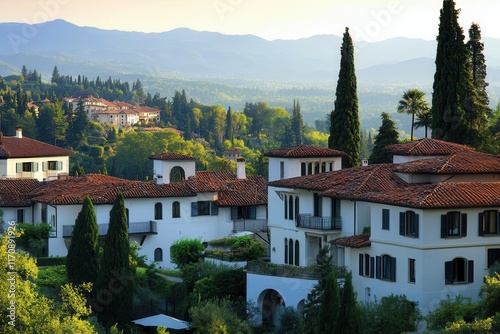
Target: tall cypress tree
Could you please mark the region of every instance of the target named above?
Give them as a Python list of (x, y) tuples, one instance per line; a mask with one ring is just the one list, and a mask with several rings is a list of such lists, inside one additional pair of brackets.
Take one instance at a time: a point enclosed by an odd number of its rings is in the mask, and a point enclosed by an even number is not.
[(102, 309), (98, 313), (99, 320), (104, 326), (109, 327), (117, 323), (121, 327), (131, 320), (131, 315), (133, 296), (133, 277), (129, 261), (130, 245), (128, 237), (128, 227), (123, 194), (119, 193), (110, 212), (110, 217), (108, 230), (105, 238), (101, 264), (101, 268), (98, 279), (99, 285), (99, 291), (97, 291), (97, 300)]
[(229, 106), (227, 111), (226, 120), (226, 139), (231, 141), (232, 144), (233, 142), (234, 136), (233, 132), (232, 115), (231, 107)]
[(335, 323), (335, 329), (334, 333), (355, 334), (362, 332), (361, 327), (360, 314), (356, 300), (356, 294), (353, 287), (352, 282), (352, 274), (350, 271), (347, 275), (342, 292), (342, 296), (340, 304), (340, 309), (337, 317)]
[(298, 99), (295, 103), (295, 98), (294, 100), (293, 109), (291, 121), (291, 128), (292, 146), (302, 144), (303, 142), (303, 129), (304, 127), (303, 123), (303, 119), (301, 113), (299, 100)]
[[(339, 289), (337, 281), (335, 269), (331, 270), (326, 279), (325, 288), (321, 297), (321, 301), (319, 313), (319, 333), (323, 334), (338, 333), (333, 330), (338, 327), (336, 324), (338, 317), (340, 306), (340, 300)], [(343, 333), (342, 329), (339, 333)]]
[(354, 46), (347, 27), (343, 37), (343, 42), (341, 48), (341, 59), (339, 75), (336, 91), (336, 98), (334, 108), (330, 118), (330, 135), (328, 144), (329, 148), (335, 149), (343, 151), (348, 154), (343, 161), (344, 167), (350, 167), (360, 165), (360, 125), (358, 111), (358, 106), (357, 87), (354, 62)]
[(85, 196), (82, 208), (76, 219), (71, 241), (68, 251), (66, 264), (68, 280), (75, 284), (80, 284), (86, 282), (90, 282), (95, 285), (97, 281), (98, 269), (98, 238), (99, 232), (94, 207), (89, 196)]
[(470, 58), (470, 53), (465, 44), (463, 30), (458, 23), (459, 10), (455, 9), (455, 2), (451, 0), (444, 0), (440, 15), (439, 32), (437, 37), (436, 72), (434, 78), (431, 114), (432, 112), (432, 137), (453, 142), (470, 145), (474, 147), (480, 146), (481, 136), (481, 113), (478, 107), (477, 94), (473, 82)]
[(399, 134), (395, 125), (395, 124), (387, 113), (382, 113), (382, 124), (379, 129), (378, 133), (375, 138), (373, 149), (369, 159), (370, 163), (392, 163), (392, 156), (390, 153), (383, 151), (383, 148), (389, 145), (398, 144), (399, 142)]

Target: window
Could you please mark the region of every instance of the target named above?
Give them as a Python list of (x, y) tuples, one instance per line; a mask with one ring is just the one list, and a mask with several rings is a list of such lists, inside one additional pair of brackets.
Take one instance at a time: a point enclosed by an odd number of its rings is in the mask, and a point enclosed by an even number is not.
[(407, 211), (405, 212), (400, 212), (400, 229), (399, 234), (404, 236), (408, 236), (416, 238), (418, 238), (419, 224), (419, 215), (412, 211)]
[(393, 282), (397, 281), (396, 280), (396, 258), (388, 255), (381, 256), (376, 256), (376, 278), (386, 280)]
[(37, 172), (38, 170), (38, 163), (34, 162), (24, 162), (22, 163), (16, 163), (16, 171), (17, 173), (26, 172)]
[(456, 258), (451, 261), (445, 262), (445, 284), (464, 283), (473, 283), (473, 273), (474, 275), (473, 261), (469, 260), (469, 261), (464, 258)]
[(500, 248), (496, 248), (494, 249), (488, 249), (487, 256), (487, 265), (489, 269), (495, 262), (496, 262), (500, 263)]
[(158, 262), (163, 261), (163, 253), (161, 248), (156, 248), (154, 252), (154, 262)]
[(231, 219), (256, 219), (256, 215), (257, 207), (255, 206), (233, 206), (235, 207), (231, 207)]
[(218, 215), (218, 207), (211, 201), (198, 201), (196, 202), (192, 202), (191, 205), (191, 215), (193, 216), (197, 216)]
[(319, 162), (315, 162), (314, 165), (314, 174), (316, 174), (320, 173), (320, 166)]
[(293, 196), (289, 196), (289, 202), (288, 207), (289, 211), (288, 214), (288, 218), (289, 220), (293, 220), (294, 213), (294, 209), (293, 207), (294, 203), (294, 199)]
[(410, 283), (414, 283), (416, 282), (415, 273), (415, 259), (408, 258), (408, 279)]
[(47, 164), (47, 169), (50, 170), (62, 170), (62, 162), (60, 161), (48, 161)]
[(310, 175), (313, 173), (313, 165), (310, 161), (308, 164), (308, 169), (307, 174)]
[(332, 198), (331, 201), (332, 210), (331, 215), (334, 218), (340, 218), (341, 216), (341, 205), (340, 207), (341, 202), (340, 199), (336, 198)]
[(322, 198), (318, 193), (314, 193), (314, 216), (318, 217), (322, 217)]
[(24, 209), (18, 209), (17, 212), (17, 223), (23, 223), (24, 221)]
[(448, 212), (447, 214), (441, 215), (441, 238), (454, 237), (465, 237), (467, 234), (467, 214), (453, 211), (454, 212)]
[(288, 256), (288, 264), (293, 265), (294, 255), (294, 243), (292, 239), (289, 239), (288, 248), (289, 251)]
[(295, 240), (295, 265), (298, 266), (299, 266), (299, 258), (300, 254), (299, 249), (300, 251), (299, 241), (297, 240)]
[(180, 203), (177, 201), (176, 201), (172, 203), (172, 218), (179, 218), (180, 216)]
[(288, 240), (286, 237), (284, 240), (284, 263), (287, 264), (288, 262)]
[(284, 218), (287, 219), (288, 217), (288, 202), (287, 197), (289, 196), (285, 195), (284, 196)]
[(374, 278), (374, 262), (375, 258), (370, 256), (369, 254), (359, 254), (359, 275), (362, 276)]
[(284, 177), (284, 161), (280, 161), (280, 179), (283, 179)]
[(390, 213), (389, 209), (382, 209), (382, 229), (385, 230), (389, 230), (390, 228)]
[(494, 210), (490, 210), (479, 213), (479, 236), (488, 235), (495, 235), (500, 234), (499, 224), (500, 220), (499, 219), (498, 211)]
[(306, 174), (306, 164), (307, 163), (303, 162), (301, 164), (301, 176), (305, 176)]
[(162, 220), (162, 203), (156, 203), (154, 209), (154, 219), (158, 220)]
[(296, 196), (295, 199), (295, 218), (296, 220), (300, 212), (299, 209), (299, 196)]

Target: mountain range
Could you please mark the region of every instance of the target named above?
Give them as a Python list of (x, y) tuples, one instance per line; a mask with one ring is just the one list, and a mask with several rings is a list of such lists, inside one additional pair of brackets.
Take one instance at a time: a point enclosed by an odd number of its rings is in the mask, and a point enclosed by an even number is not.
[[(258, 99), (266, 99), (270, 103), (289, 106), (294, 98), (300, 98), (303, 111), (311, 113), (305, 119), (317, 118), (332, 109), (334, 98), (334, 89), (338, 76), (342, 38), (335, 35), (321, 35), (295, 40), (276, 40), (270, 41), (251, 35), (227, 35), (211, 32), (195, 31), (185, 28), (159, 33), (128, 32), (77, 26), (61, 19), (40, 24), (0, 23), (0, 75), (19, 74), (23, 65), (41, 73), (44, 80), (49, 80), (54, 66), (64, 75), (84, 75), (92, 79), (98, 76), (102, 78), (112, 77), (131, 81), (140, 78), (145, 88), (153, 93), (157, 91), (164, 96), (173, 96), (173, 92), (189, 87), (186, 91), (189, 96), (202, 103), (232, 104), (236, 110), (246, 102), (254, 102)], [(436, 42), (410, 38), (394, 38), (379, 42), (355, 42), (355, 62), (362, 119), (374, 118), (379, 120), (380, 111), (392, 111), (404, 89), (418, 87), (430, 96), (435, 68), (434, 63)], [(484, 38), (485, 49), (490, 87), (490, 98), (495, 107), (500, 93), (500, 39)]]

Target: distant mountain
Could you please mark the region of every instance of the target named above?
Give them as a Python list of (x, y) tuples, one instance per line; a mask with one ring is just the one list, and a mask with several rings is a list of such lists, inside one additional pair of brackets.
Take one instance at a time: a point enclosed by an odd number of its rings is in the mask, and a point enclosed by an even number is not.
[[(153, 92), (160, 91), (163, 96), (173, 96), (171, 89), (183, 89), (185, 85), (192, 88), (187, 94), (202, 103), (218, 103), (241, 108), (246, 101), (262, 100), (288, 107), (294, 97), (300, 98), (302, 110), (310, 115), (304, 118), (310, 122), (330, 111), (334, 101), (334, 90), (338, 77), (340, 58), (341, 37), (333, 35), (321, 35), (295, 40), (280, 40), (268, 41), (252, 35), (225, 35), (220, 33), (195, 31), (185, 28), (159, 33), (127, 32), (76, 26), (61, 19), (41, 24), (0, 23), (0, 75), (19, 74), (23, 64), (29, 69), (35, 69), (42, 74), (44, 80), (49, 80), (55, 64), (63, 75), (85, 75), (91, 79), (112, 77), (131, 81), (140, 78), (145, 88)], [(362, 116), (374, 124), (378, 124), (381, 111), (393, 112), (404, 89), (419, 86), (430, 96), (435, 68), (434, 63), (436, 42), (410, 38), (395, 38), (373, 43), (355, 43), (355, 59)], [(500, 92), (500, 39), (484, 38), (492, 102), (495, 106)], [(172, 88), (173, 81), (180, 86)]]

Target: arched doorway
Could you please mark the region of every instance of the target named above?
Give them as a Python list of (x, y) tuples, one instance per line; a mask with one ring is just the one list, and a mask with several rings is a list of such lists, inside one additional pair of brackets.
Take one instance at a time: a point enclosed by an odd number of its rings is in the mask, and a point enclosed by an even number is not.
[(176, 182), (180, 181), (185, 180), (185, 172), (183, 168), (179, 166), (176, 166), (171, 169), (169, 177), (170, 182)]
[(275, 327), (275, 326), (279, 325), (280, 316), (285, 306), (284, 300), (280, 294), (276, 290), (268, 289), (263, 291), (259, 297), (259, 307), (262, 311), (261, 315), (262, 325)]

